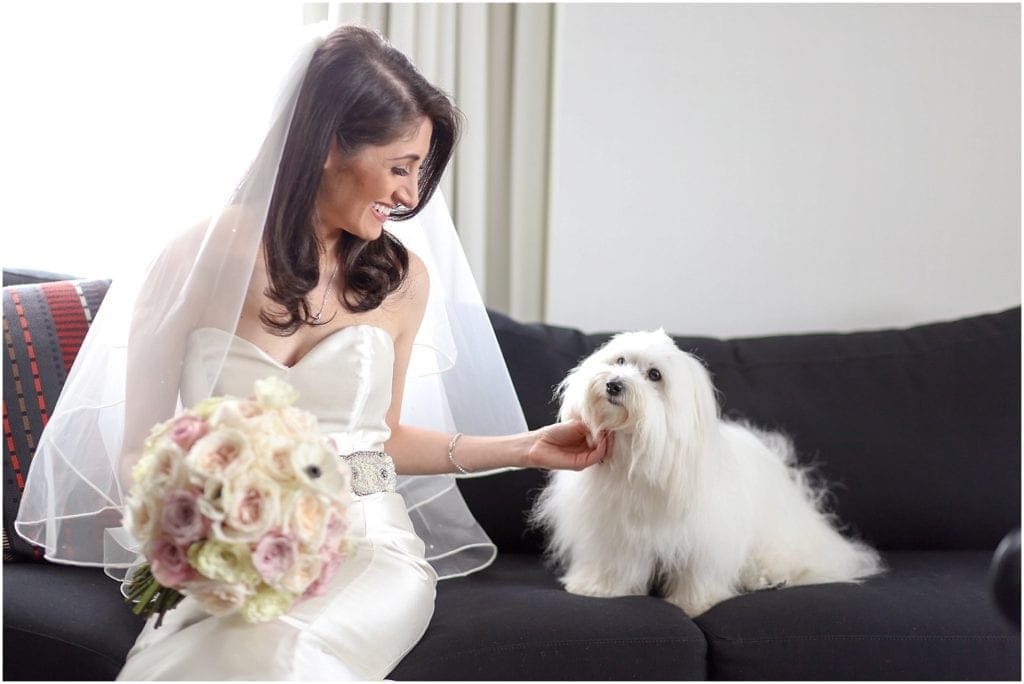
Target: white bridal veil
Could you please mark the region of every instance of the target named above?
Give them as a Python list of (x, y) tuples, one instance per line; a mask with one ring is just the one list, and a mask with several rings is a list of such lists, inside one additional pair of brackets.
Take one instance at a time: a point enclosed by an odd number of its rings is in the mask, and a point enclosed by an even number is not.
[[(247, 174), (212, 218), (176, 236), (143, 274), (119, 276), (112, 284), (81, 349), (33, 457), (16, 523), (18, 534), (45, 549), (45, 557), (54, 562), (105, 567), (112, 576), (120, 576), (137, 561), (139, 548), (119, 524), (130, 454), (137, 454), (151, 425), (170, 418), (179, 407), (178, 390), (187, 337), (199, 325), (234, 331), (258, 252), (266, 215), (294, 106), (308, 63), (329, 29), (321, 25), (308, 30), (281, 87), (267, 130)], [(402, 409), (404, 423), (449, 432), (460, 431), (472, 434), (509, 434), (527, 429), (515, 392), (443, 197), (439, 191), (414, 219), (388, 224), (387, 229), (423, 259), (429, 271), (431, 286), (427, 311), (414, 346)], [(442, 578), (465, 575), (491, 563), (497, 551), (468, 510), (451, 475), (399, 477), (399, 485), (417, 532), (427, 545), (427, 557)], [(211, 394), (215, 376), (204, 393)]]

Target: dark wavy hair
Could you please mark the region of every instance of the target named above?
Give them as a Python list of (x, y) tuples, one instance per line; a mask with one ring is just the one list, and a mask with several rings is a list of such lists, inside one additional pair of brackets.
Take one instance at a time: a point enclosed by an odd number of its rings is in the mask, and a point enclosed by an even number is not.
[[(271, 198), (263, 238), (263, 247), (269, 281), (265, 294), (277, 305), (278, 312), (262, 311), (260, 318), (266, 328), (275, 335), (289, 335), (305, 324), (314, 325), (306, 296), (320, 280), (318, 242), (312, 226), (316, 195), (332, 136), (343, 154), (351, 156), (367, 145), (386, 145), (408, 134), (424, 115), (432, 122), (433, 129), (428, 153), (422, 162), (418, 181), (419, 205), (391, 212), (392, 221), (413, 217), (431, 198), (450, 159), (459, 135), (461, 114), (446, 95), (427, 81), (404, 55), (374, 31), (356, 26), (343, 26), (332, 32), (313, 54), (300, 89)], [(398, 240), (385, 231), (379, 238), (368, 242), (344, 231), (336, 249), (345, 274), (340, 300), (348, 311), (363, 312), (375, 309), (404, 282), (408, 272), (408, 252)]]

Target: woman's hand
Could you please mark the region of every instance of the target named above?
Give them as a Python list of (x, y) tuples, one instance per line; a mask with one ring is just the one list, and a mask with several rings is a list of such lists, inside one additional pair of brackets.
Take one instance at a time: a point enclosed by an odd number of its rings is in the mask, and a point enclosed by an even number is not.
[(597, 442), (592, 447), (589, 440), (590, 432), (581, 420), (572, 420), (551, 425), (537, 431), (537, 437), (530, 449), (527, 458), (530, 467), (554, 469), (581, 470), (607, 457), (610, 451), (612, 438), (611, 433), (603, 432), (598, 435)]

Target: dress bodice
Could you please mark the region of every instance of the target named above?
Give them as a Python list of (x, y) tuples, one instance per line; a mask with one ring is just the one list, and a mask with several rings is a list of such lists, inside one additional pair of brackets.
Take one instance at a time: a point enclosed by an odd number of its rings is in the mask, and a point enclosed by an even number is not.
[(381, 450), (390, 433), (385, 419), (391, 400), (394, 354), (393, 340), (387, 330), (371, 325), (352, 325), (335, 331), (323, 339), (292, 366), (284, 366), (250, 341), (220, 329), (205, 327), (195, 329), (189, 337), (182, 374), (182, 403), (189, 407), (211, 395), (249, 396), (256, 380), (270, 376), (277, 376), (288, 382), (299, 394), (296, 405), (316, 416), (322, 432), (332, 436), (342, 454), (363, 450)]

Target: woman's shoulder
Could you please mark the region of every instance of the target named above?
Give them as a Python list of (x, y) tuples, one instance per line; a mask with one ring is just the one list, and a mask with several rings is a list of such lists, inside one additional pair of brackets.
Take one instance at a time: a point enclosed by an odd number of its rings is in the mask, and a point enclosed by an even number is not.
[(405, 281), (400, 289), (405, 293), (403, 299), (408, 299), (413, 308), (422, 310), (425, 306), (429, 295), (430, 283), (429, 272), (423, 259), (412, 250), (408, 250), (409, 264)]
[(255, 230), (261, 231), (262, 226), (258, 224), (258, 218), (255, 213), (243, 207), (229, 206), (217, 215), (209, 216), (183, 228), (172, 236), (163, 246), (161, 258), (179, 260), (186, 258), (195, 258), (201, 250), (220, 257), (232, 254), (238, 247), (237, 237), (240, 233), (247, 234)]
[(388, 308), (401, 318), (417, 325), (425, 310), (429, 294), (430, 283), (429, 272), (422, 258), (411, 250), (407, 250), (408, 254), (408, 268), (403, 282), (389, 298), (391, 304)]
[(429, 272), (423, 259), (413, 251), (407, 248), (409, 264), (407, 279), (412, 285), (423, 288), (429, 288)]

